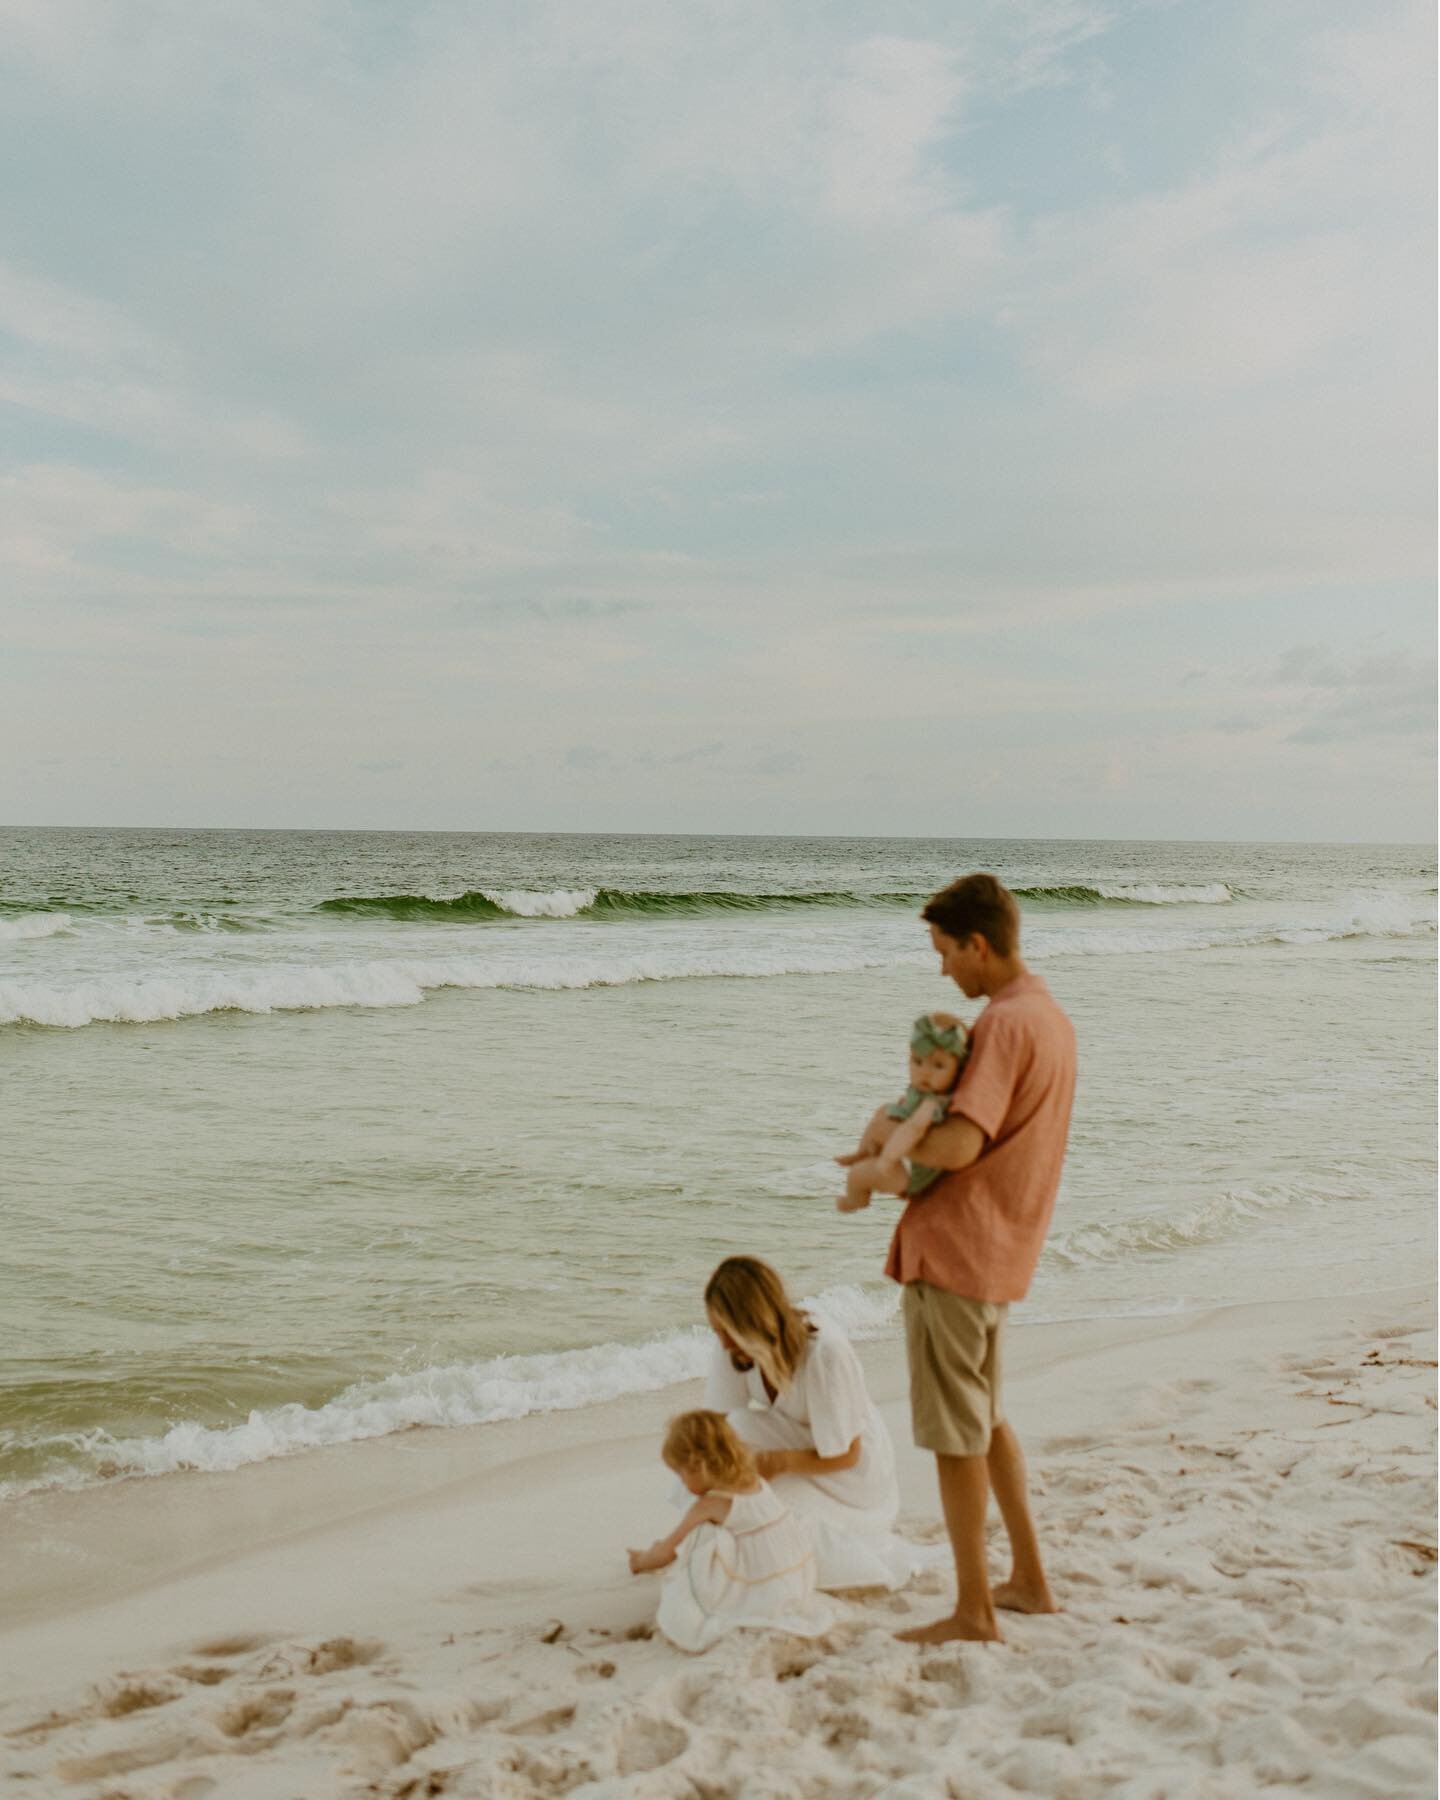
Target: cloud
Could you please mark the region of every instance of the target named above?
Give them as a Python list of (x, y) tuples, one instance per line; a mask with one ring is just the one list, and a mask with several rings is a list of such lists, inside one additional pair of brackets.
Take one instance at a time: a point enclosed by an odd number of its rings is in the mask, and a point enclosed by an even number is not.
[(565, 749), (563, 759), (566, 767), (573, 770), (592, 771), (605, 767), (611, 760), (609, 753), (591, 744), (572, 744)]
[(799, 752), (792, 750), (780, 750), (757, 758), (750, 765), (751, 772), (769, 779), (785, 777), (800, 773), (805, 767), (805, 759)]
[[(1320, 663), (1279, 671), (1281, 653), (1355, 604), (1413, 662), (1431, 641), (1413, 600), (1433, 571), (1427, 174), (1429, 15), (1399, 0), (1216, 13), (1195, 1), (1007, 0), (1002, 7), (798, 8), (505, 1), (481, 12), (432, 0), (393, 13), (336, 0), (200, 9), (179, 0), (10, 0), (11, 73), (0, 76), (0, 156), (17, 169), (0, 272), (0, 599), (29, 683), (5, 715), (4, 765), (51, 742), (155, 733), (154, 768), (191, 715), (248, 751), (266, 804), (265, 757), (334, 754), (333, 787), (403, 745), (405, 779), (441, 796), (453, 768), (513, 773), (516, 824), (556, 822), (573, 774), (604, 771), (607, 806), (683, 805), (773, 823), (783, 794), (823, 809), (830, 784), (886, 795), (911, 764), (910, 719), (983, 721), (1043, 811), (1060, 754), (1078, 826), (1090, 786), (1138, 797), (1167, 769), (1166, 823), (1197, 809), (1194, 768), (1152, 746), (1202, 740), (1207, 755), (1261, 705), (1274, 722), (1254, 736), (1301, 806), (1324, 732), (1378, 779), (1419, 713), (1409, 678), (1327, 685)], [(1216, 694), (1269, 671), (1218, 728)]]
[(1304, 717), (1288, 734), (1292, 742), (1316, 745), (1397, 736), (1418, 736), (1432, 742), (1436, 724), (1436, 666), (1401, 652), (1353, 654), (1347, 659), (1342, 653), (1314, 644), (1296, 644), (1258, 679), (1301, 707)]
[(634, 759), (637, 766), (650, 767), (679, 767), (709, 762), (724, 755), (728, 746), (721, 740), (715, 740), (672, 752), (643, 751)]

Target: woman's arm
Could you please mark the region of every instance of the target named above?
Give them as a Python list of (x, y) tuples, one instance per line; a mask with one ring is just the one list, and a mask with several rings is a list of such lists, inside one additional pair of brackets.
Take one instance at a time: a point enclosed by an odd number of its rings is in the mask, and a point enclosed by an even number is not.
[(632, 1574), (661, 1569), (676, 1560), (679, 1545), (689, 1533), (702, 1523), (723, 1524), (731, 1509), (731, 1500), (722, 1496), (705, 1495), (698, 1499), (688, 1511), (675, 1531), (643, 1550), (630, 1549), (627, 1553)]
[(758, 1472), (765, 1480), (783, 1474), (810, 1476), (835, 1473), (852, 1468), (859, 1462), (863, 1440), (857, 1435), (844, 1453), (831, 1457), (822, 1457), (812, 1449), (790, 1449), (759, 1451), (754, 1454)]

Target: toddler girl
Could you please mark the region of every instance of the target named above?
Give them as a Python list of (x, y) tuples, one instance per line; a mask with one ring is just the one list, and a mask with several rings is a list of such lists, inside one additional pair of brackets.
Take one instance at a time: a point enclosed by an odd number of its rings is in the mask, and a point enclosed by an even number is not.
[(720, 1412), (699, 1410), (678, 1415), (670, 1422), (662, 1450), (663, 1460), (697, 1499), (674, 1532), (645, 1549), (628, 1552), (632, 1574), (667, 1568), (656, 1621), (666, 1636), (681, 1649), (703, 1651), (736, 1626), (780, 1630), (811, 1637), (821, 1635), (835, 1622), (830, 1607), (815, 1596), (815, 1555), (805, 1531), (757, 1472), (753, 1456)]

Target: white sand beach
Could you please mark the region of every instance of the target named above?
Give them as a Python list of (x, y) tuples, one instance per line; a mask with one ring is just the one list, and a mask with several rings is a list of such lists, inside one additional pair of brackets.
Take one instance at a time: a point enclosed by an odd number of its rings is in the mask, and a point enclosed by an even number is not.
[[(679, 1654), (651, 1632), (657, 1577), (630, 1578), (622, 1554), (666, 1523), (667, 1479), (656, 1458), (661, 1419), (693, 1398), (689, 1388), (513, 1424), (407, 1434), (220, 1474), (172, 1475), (16, 1503), (0, 1551), (0, 1726), (7, 1791), (147, 1800), (288, 1800), (321, 1795), (680, 1796), (1241, 1796), (1271, 1790), (1341, 1797), (1435, 1792), (1435, 1349), (1428, 1289), (1386, 1295), (1227, 1308), (1200, 1315), (1016, 1328), (1009, 1377), (1010, 1412), (1030, 1452), (1034, 1499), (1062, 1615), (1007, 1619), (1005, 1645), (912, 1649), (891, 1633), (947, 1607), (949, 1574), (926, 1574), (902, 1595), (849, 1597), (843, 1622), (820, 1643), (742, 1633), (700, 1659)], [(931, 1464), (909, 1447), (903, 1361), (897, 1342), (865, 1346), (866, 1370), (900, 1448), (907, 1534), (939, 1537)]]

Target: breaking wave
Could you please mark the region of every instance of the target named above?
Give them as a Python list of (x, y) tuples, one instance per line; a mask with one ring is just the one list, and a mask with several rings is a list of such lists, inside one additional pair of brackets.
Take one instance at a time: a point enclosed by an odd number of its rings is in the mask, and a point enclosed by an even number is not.
[(103, 1022), (130, 1023), (163, 1021), (226, 1011), (260, 1014), (345, 1007), (395, 1007), (419, 1005), (430, 991), (445, 989), (573, 990), (675, 980), (717, 978), (760, 979), (791, 974), (835, 974), (906, 963), (929, 964), (934, 958), (927, 953), (813, 948), (790, 946), (732, 947), (712, 955), (688, 946), (649, 955), (490, 961), (480, 958), (276, 966), (267, 970), (215, 969), (151, 976), (112, 976), (68, 986), (0, 980), (0, 1023), (71, 1027)]
[[(931, 966), (934, 953), (885, 932), (862, 938), (832, 934), (825, 941), (798, 934), (708, 944), (692, 937), (628, 953), (612, 939), (595, 954), (576, 954), (573, 942), (555, 954), (503, 954), (384, 960), (194, 966), (153, 974), (113, 974), (67, 983), (0, 979), (0, 1023), (77, 1028), (92, 1023), (155, 1022), (229, 1011), (257, 1014), (349, 1007), (387, 1008), (417, 1005), (436, 990), (573, 990), (681, 980), (742, 979), (857, 973), (876, 968)], [(1403, 896), (1355, 896), (1324, 920), (1168, 929), (1133, 927), (1034, 927), (1026, 936), (1026, 957), (1038, 963), (1065, 956), (1158, 954), (1282, 945), (1307, 945), (1350, 938), (1410, 936), (1435, 930), (1434, 908), (1421, 911)]]
[(0, 918), (0, 941), (10, 941), (44, 939), (72, 929), (72, 921), (68, 914), (61, 912), (23, 914), (13, 919)]
[(402, 921), (490, 920), (506, 918), (652, 917), (792, 911), (810, 908), (887, 907), (921, 903), (929, 895), (896, 893), (865, 894), (853, 891), (817, 891), (783, 894), (727, 890), (679, 892), (599, 888), (540, 891), (474, 889), (449, 899), (406, 894), (333, 898), (320, 902), (317, 911), (366, 917), (387, 917)]
[[(660, 1334), (638, 1344), (608, 1343), (577, 1349), (436, 1366), (355, 1383), (316, 1408), (294, 1403), (252, 1410), (243, 1423), (224, 1427), (181, 1421), (158, 1435), (118, 1438), (104, 1430), (56, 1434), (26, 1449), (51, 1451), (69, 1465), (66, 1473), (9, 1485), (7, 1498), (30, 1487), (76, 1484), (102, 1477), (163, 1474), (184, 1470), (220, 1472), (298, 1452), (384, 1436), (417, 1427), (457, 1427), (519, 1419), (532, 1414), (577, 1409), (630, 1395), (652, 1392), (703, 1375), (714, 1338), (701, 1325)], [(802, 1303), (821, 1310), (854, 1339), (874, 1337), (893, 1327), (899, 1289), (872, 1290), (846, 1284)]]
[[(320, 902), (316, 910), (328, 913), (402, 921), (469, 922), (516, 918), (642, 918), (794, 912), (807, 910), (884, 909), (922, 906), (930, 892), (820, 890), (784, 893), (754, 893), (740, 890), (664, 891), (601, 887), (550, 891), (473, 889), (449, 898), (409, 894), (338, 896)], [(1096, 883), (1014, 888), (1019, 898), (1053, 906), (1222, 904), (1236, 897), (1225, 883), (1178, 885)]]

